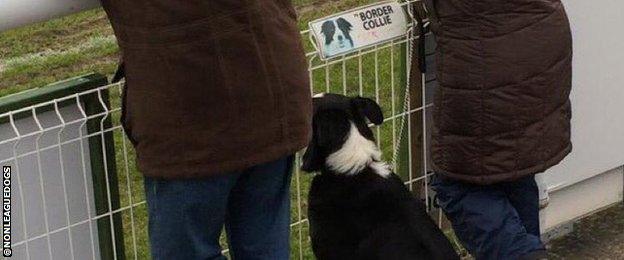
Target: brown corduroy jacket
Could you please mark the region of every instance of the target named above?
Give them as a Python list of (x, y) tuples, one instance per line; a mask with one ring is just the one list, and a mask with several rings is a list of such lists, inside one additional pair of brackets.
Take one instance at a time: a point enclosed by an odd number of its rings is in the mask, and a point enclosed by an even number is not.
[(170, 179), (204, 177), (242, 169), (292, 154), (307, 145), (310, 133), (311, 100), (305, 56), (296, 24), (296, 13), (288, 0), (254, 0), (242, 1), (220, 0), (102, 0), (118, 40), (125, 64), (126, 84), (123, 101), (122, 124), (136, 148), (139, 169), (147, 176)]
[(451, 178), (478, 184), (488, 184), (511, 180), (541, 172), (558, 163), (571, 151), (570, 130), (571, 108), (569, 97), (571, 86), (572, 41), (569, 23), (562, 3), (558, 0), (429, 0), (427, 8), (433, 12), (432, 27), (438, 44), (437, 73), (439, 87), (434, 99), (435, 107), (433, 112), (434, 122), (432, 137), (432, 157), (434, 171)]

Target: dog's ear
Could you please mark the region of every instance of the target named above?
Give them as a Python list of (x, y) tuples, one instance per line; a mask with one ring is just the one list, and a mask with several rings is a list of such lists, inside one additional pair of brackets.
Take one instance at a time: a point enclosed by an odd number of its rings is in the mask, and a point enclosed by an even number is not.
[(317, 113), (313, 119), (313, 136), (303, 156), (301, 170), (308, 172), (312, 172), (321, 170), (329, 153), (340, 148), (350, 130), (350, 124), (344, 112), (337, 110), (331, 110)]
[(351, 101), (356, 111), (365, 117), (369, 119), (369, 121), (375, 124), (375, 125), (379, 125), (383, 123), (383, 115), (382, 111), (380, 107), (374, 100), (367, 98), (359, 97), (355, 97)]
[(337, 22), (339, 28), (340, 28), (344, 31), (350, 31), (352, 28), (352, 24), (347, 21), (347, 20), (343, 18), (339, 18), (336, 20), (336, 24)]

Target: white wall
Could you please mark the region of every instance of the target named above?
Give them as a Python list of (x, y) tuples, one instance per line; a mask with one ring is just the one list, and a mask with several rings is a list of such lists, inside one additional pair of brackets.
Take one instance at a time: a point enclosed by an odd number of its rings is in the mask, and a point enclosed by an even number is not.
[(594, 176), (620, 166), (624, 164), (624, 28), (624, 2), (620, 0), (604, 0), (598, 1), (576, 0), (563, 0), (571, 23), (574, 47), (573, 70), (573, 87), (571, 95), (572, 105), (572, 133), (573, 151), (562, 163), (552, 168), (544, 176), (550, 190), (556, 190)]
[(550, 202), (546, 208), (540, 211), (540, 219), (542, 231), (548, 231), (560, 225), (585, 216), (594, 212), (605, 208), (622, 201), (624, 195), (622, 192), (624, 189), (624, 168), (619, 167), (594, 177), (559, 190), (550, 194)]

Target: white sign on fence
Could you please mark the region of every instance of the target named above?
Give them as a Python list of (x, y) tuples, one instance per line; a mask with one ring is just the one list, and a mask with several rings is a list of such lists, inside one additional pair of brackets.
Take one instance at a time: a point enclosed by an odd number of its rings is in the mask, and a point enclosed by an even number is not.
[(369, 46), (393, 39), (394, 38), (405, 35), (406, 31), (407, 23), (406, 15), (401, 5), (395, 1), (387, 1), (354, 9), (323, 18), (312, 21), (309, 26), (316, 41), (316, 45), (321, 57), (325, 59), (341, 55)]

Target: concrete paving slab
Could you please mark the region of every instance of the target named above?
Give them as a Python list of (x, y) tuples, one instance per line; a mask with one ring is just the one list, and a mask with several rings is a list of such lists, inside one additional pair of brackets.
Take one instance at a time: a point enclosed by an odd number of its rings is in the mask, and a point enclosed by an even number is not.
[(551, 241), (548, 245), (550, 259), (605, 259), (624, 260), (624, 204), (621, 203), (617, 205), (582, 219), (575, 223), (573, 232), (561, 238)]

